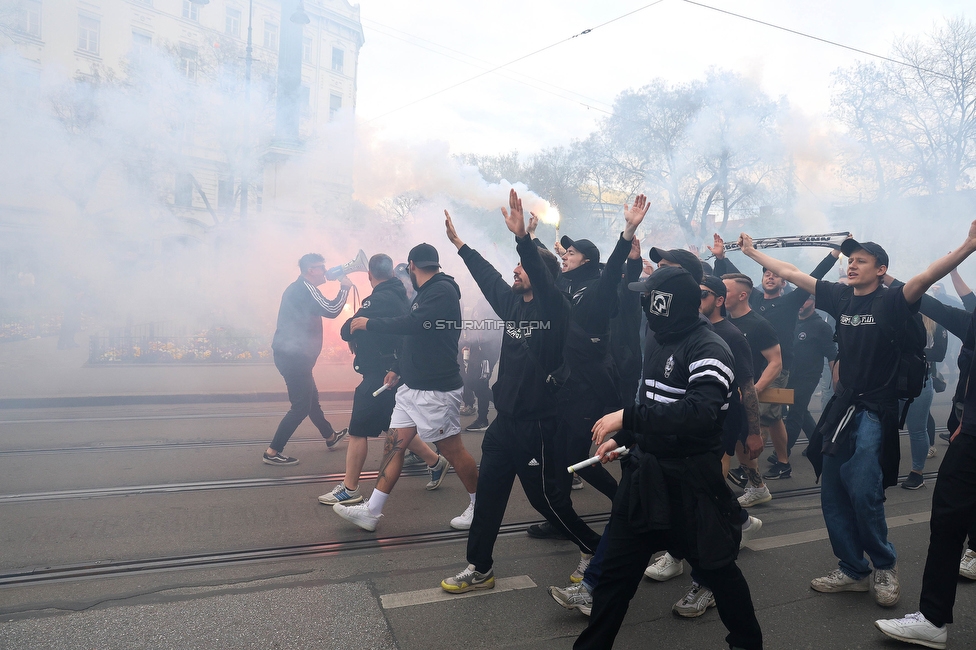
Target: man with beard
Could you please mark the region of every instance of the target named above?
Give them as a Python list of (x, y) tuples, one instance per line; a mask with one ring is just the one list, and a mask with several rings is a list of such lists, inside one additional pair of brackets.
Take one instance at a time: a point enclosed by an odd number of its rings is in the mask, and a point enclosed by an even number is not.
[(467, 568), (441, 582), (441, 588), (452, 594), (494, 587), (492, 552), (516, 476), (532, 506), (579, 547), (582, 559), (588, 561), (599, 543), (599, 536), (582, 521), (573, 509), (567, 482), (559, 476), (566, 474), (566, 444), (558, 438), (559, 419), (557, 402), (550, 385), (554, 379), (552, 373), (561, 366), (570, 315), (569, 301), (554, 285), (560, 266), (551, 253), (536, 246), (527, 232), (520, 198), (511, 190), (509, 210), (502, 209), (508, 229), (515, 235), (520, 264), (515, 268), (513, 285), (508, 285), (494, 267), (459, 238), (449, 215), (445, 210), (447, 234), (496, 314), (506, 322), (496, 382), (492, 388), (497, 415), (484, 434), (478, 489), (478, 498), (467, 542)]
[(281, 301), (272, 347), (275, 365), (285, 380), (291, 407), (281, 421), (271, 443), (263, 456), (263, 463), (271, 465), (297, 465), (299, 459), (283, 455), (282, 450), (297, 428), (307, 416), (318, 429), (330, 450), (344, 436), (345, 430), (337, 433), (325, 417), (319, 402), (319, 394), (312, 374), (312, 370), (321, 351), (323, 338), (322, 318), (336, 319), (345, 304), (352, 283), (344, 276), (340, 279), (341, 287), (335, 299), (327, 301), (316, 287), (326, 282), (326, 268), (324, 259), (320, 254), (310, 253), (299, 259), (300, 277), (285, 289)]
[(689, 272), (680, 267), (663, 267), (633, 288), (645, 293), (644, 307), (650, 330), (645, 358), (641, 403), (602, 417), (594, 427), (594, 440), (600, 445), (597, 452), (607, 462), (616, 458), (618, 445), (632, 450), (622, 463), (623, 473), (609, 523), (609, 545), (602, 566), (602, 574), (594, 589), (590, 623), (574, 644), (575, 650), (611, 647), (652, 553), (668, 549), (687, 560), (713, 591), (720, 616), (730, 633), (726, 638), (731, 648), (762, 649), (762, 635), (753, 607), (748, 585), (735, 562), (741, 537), (740, 508), (721, 474), (722, 426), (734, 379), (734, 359), (728, 346), (699, 315), (701, 289)]
[(453, 278), (441, 272), (437, 250), (429, 244), (423, 243), (411, 248), (408, 259), (410, 278), (417, 292), (408, 313), (402, 316), (378, 318), (355, 317), (350, 324), (350, 334), (362, 330), (371, 333), (403, 336), (403, 346), (395, 367), (386, 376), (384, 384), (393, 388), (402, 375), (403, 383), (398, 390), (376, 486), (367, 502), (349, 506), (337, 503), (332, 507), (339, 516), (367, 531), (374, 531), (385, 504), (401, 473), (406, 449), (418, 434), (423, 442), (435, 444), (442, 457), (431, 471), (430, 489), (436, 488), (452, 463), (469, 496), (469, 504), (465, 511), (449, 523), (455, 529), (468, 529), (473, 514), (478, 476), (477, 464), (464, 447), (460, 433), (460, 410), (463, 383), (457, 361), (457, 353), (461, 327), (460, 290)]

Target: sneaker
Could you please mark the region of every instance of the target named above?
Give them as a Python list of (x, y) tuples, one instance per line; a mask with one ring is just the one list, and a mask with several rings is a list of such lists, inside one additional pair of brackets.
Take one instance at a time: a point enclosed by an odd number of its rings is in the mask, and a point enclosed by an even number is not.
[(416, 454), (408, 450), (405, 454), (404, 457), (403, 467), (414, 467), (422, 465), (426, 467), (426, 464), (424, 460)]
[(490, 423), (486, 420), (481, 419), (477, 419), (477, 420), (465, 428), (465, 431), (470, 432), (478, 432), (486, 430)]
[(976, 551), (971, 549), (967, 549), (960, 563), (959, 571), (959, 575), (970, 580), (976, 580)]
[(900, 484), (900, 487), (910, 490), (916, 490), (924, 486), (924, 478), (922, 474), (913, 471), (908, 474), (907, 479)]
[(492, 568), (487, 573), (480, 573), (476, 571), (474, 565), (468, 565), (466, 569), (454, 576), (446, 579), (441, 582), (441, 588), (450, 593), (463, 593), (477, 589), (492, 589), (495, 585), (495, 581)]
[(730, 469), (727, 475), (728, 480), (739, 487), (744, 488), (748, 482), (748, 477), (745, 469), (741, 466), (736, 468)]
[(947, 626), (937, 627), (926, 619), (919, 611), (898, 619), (876, 620), (874, 625), (888, 637), (908, 643), (919, 645), (930, 648), (943, 649), (947, 648)]
[(927, 453), (927, 459), (931, 459), (936, 457), (937, 455), (937, 448), (934, 446), (930, 446), (930, 447)]
[(570, 577), (570, 581), (575, 584), (583, 582), (584, 574), (588, 567), (593, 556), (594, 555), (581, 552), (580, 555), (580, 559), (577, 567)]
[(300, 461), (296, 458), (288, 457), (280, 453), (270, 455), (264, 452), (263, 459), (263, 463), (271, 465), (297, 465)]
[(584, 488), (584, 484), (582, 479), (578, 475), (574, 473), (573, 475), (571, 487), (572, 490), (580, 490)]
[(450, 464), (445, 457), (438, 455), (438, 463), (433, 467), (428, 467), (428, 471), (430, 475), (430, 480), (426, 486), (426, 490), (434, 490), (438, 488), (446, 476), (450, 467)]
[(791, 477), (792, 469), (790, 463), (781, 463), (777, 462), (763, 475), (763, 479), (768, 480), (786, 479)]
[(648, 578), (662, 582), (669, 580), (683, 573), (683, 561), (675, 558), (666, 552), (646, 568), (644, 575)]
[(326, 505), (336, 505), (334, 504), (353, 505), (361, 502), (365, 500), (358, 489), (349, 491), (341, 481), (331, 492), (322, 495), (317, 498), (319, 502)]
[(749, 486), (745, 487), (744, 494), (738, 497), (739, 506), (746, 508), (761, 504), (766, 503), (772, 500), (772, 496), (767, 486), (765, 484), (760, 487), (755, 487)]
[(701, 616), (706, 612), (708, 608), (716, 606), (715, 600), (711, 590), (697, 583), (693, 582), (691, 588), (685, 596), (677, 602), (672, 607), (673, 614), (687, 618), (693, 618)]
[(586, 616), (590, 616), (592, 608), (593, 600), (592, 596), (586, 587), (581, 582), (565, 588), (561, 588), (550, 586), (547, 591), (553, 599), (564, 608), (569, 609), (576, 609)]
[(327, 447), (330, 451), (334, 449), (338, 442), (348, 434), (348, 428), (345, 428), (339, 431), (333, 433), (335, 434), (330, 438), (326, 438)]
[(939, 438), (940, 438), (948, 442), (951, 440), (951, 432), (944, 432), (939, 434)]
[(450, 527), (459, 530), (469, 530), (472, 524), (475, 504), (471, 502), (464, 512), (450, 521)]
[(476, 410), (475, 406), (471, 405), (472, 406), (466, 405), (460, 408), (459, 414), (462, 416), (470, 416), (476, 414)]
[(754, 537), (761, 529), (763, 524), (761, 520), (757, 517), (749, 516), (747, 521), (747, 525), (744, 525), (741, 532), (741, 543), (744, 544)]
[(860, 579), (851, 578), (838, 568), (831, 571), (828, 575), (811, 580), (811, 588), (819, 592), (826, 593), (849, 592), (868, 592), (870, 588), (868, 577)]
[(892, 569), (886, 570), (876, 570), (874, 577), (874, 585), (875, 599), (878, 604), (883, 607), (892, 607), (898, 603), (900, 596), (900, 588), (897, 573), (897, 569), (893, 567)]
[(535, 524), (528, 527), (526, 532), (531, 537), (539, 539), (552, 539), (563, 540), (568, 539), (566, 535), (547, 521), (540, 524)]
[(368, 506), (368, 500), (365, 500), (357, 505), (348, 506), (338, 503), (333, 505), (334, 512), (344, 519), (367, 531), (374, 532), (378, 521), (382, 516), (382, 514), (374, 516), (370, 512)]
[(775, 465), (778, 463), (778, 459), (777, 455), (774, 453), (770, 455), (769, 455), (766, 460), (771, 465)]

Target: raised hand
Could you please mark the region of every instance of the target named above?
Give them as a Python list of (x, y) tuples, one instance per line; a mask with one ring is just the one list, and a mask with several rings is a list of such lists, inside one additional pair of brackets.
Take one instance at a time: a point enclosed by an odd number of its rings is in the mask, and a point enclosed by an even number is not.
[(755, 249), (752, 237), (745, 233), (741, 233), (738, 242), (740, 250), (744, 252), (749, 249)]
[(966, 244), (970, 250), (976, 250), (976, 219), (971, 224), (967, 237)]
[(724, 259), (725, 257), (724, 241), (719, 234), (715, 233), (713, 237), (713, 245), (707, 248), (716, 259)]
[(449, 240), (459, 251), (465, 244), (459, 237), (453, 224), (452, 219), (448, 211), (445, 208), (444, 213), (446, 218), (445, 221), (446, 233)]
[(561, 257), (566, 254), (566, 250), (562, 246), (560, 241), (558, 239), (554, 244), (554, 249), (557, 255), (557, 256)]
[(635, 237), (634, 238), (631, 243), (631, 250), (628, 255), (628, 259), (634, 260), (641, 259), (641, 251), (640, 242), (639, 238)]
[(649, 208), (649, 204), (645, 195), (639, 194), (635, 199), (633, 206), (630, 206), (625, 203), (624, 215), (626, 224), (624, 231), (624, 239), (632, 239), (638, 227), (642, 222)]
[(530, 218), (528, 222), (527, 228), (527, 232), (530, 237), (534, 237), (537, 227), (539, 223), (539, 217), (534, 213), (530, 212)]
[(501, 210), (508, 228), (516, 237), (521, 238), (527, 234), (526, 232), (524, 214), (521, 200), (514, 189), (511, 188), (509, 198), (509, 211), (502, 207)]

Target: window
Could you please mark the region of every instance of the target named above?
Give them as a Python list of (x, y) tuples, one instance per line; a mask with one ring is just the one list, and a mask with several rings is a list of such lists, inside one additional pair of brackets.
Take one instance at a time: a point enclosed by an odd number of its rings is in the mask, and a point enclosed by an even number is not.
[(39, 39), (41, 35), (41, 2), (34, 0), (28, 0), (24, 5), (24, 10), (19, 31)]
[(183, 0), (182, 5), (182, 17), (194, 21), (199, 21), (199, 6), (187, 0)]
[(174, 204), (183, 207), (192, 207), (193, 191), (193, 179), (191, 174), (186, 173), (176, 174), (176, 181), (174, 195)]
[(278, 46), (278, 26), (271, 22), (265, 20), (264, 27), (264, 47), (270, 49), (277, 50)]
[(228, 7), (226, 10), (225, 25), (225, 34), (238, 38), (240, 37), (241, 20), (242, 15), (240, 10)]
[(150, 52), (152, 44), (152, 37), (149, 35), (133, 31), (132, 36), (133, 41), (132, 48), (132, 61), (143, 61)]
[(195, 47), (184, 45), (180, 45), (180, 71), (188, 80), (195, 81), (197, 70), (197, 51)]
[(218, 208), (224, 212), (231, 212), (235, 207), (235, 188), (233, 178), (222, 178), (218, 180)]
[(344, 51), (339, 48), (333, 47), (332, 52), (332, 70), (341, 73), (343, 72), (344, 64)]
[(307, 63), (311, 63), (312, 59), (312, 37), (303, 37), (302, 54), (302, 60)]
[(86, 16), (79, 16), (78, 41), (78, 50), (97, 55), (99, 51), (100, 20)]
[(342, 105), (342, 95), (330, 94), (330, 101), (329, 118), (330, 120), (334, 119), (335, 114), (341, 109)]

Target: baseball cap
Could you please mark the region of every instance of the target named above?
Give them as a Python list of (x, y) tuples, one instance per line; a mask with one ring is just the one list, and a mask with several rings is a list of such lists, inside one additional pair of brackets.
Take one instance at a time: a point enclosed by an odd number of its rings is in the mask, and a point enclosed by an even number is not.
[(417, 268), (423, 268), (440, 267), (438, 253), (435, 247), (427, 243), (421, 243), (412, 248), (408, 255), (408, 262), (413, 262)]
[[(705, 275), (699, 284), (705, 287), (718, 296), (723, 298), (727, 297), (727, 288), (724, 282), (721, 278), (711, 275)], [(727, 315), (726, 309), (723, 303), (720, 313), (721, 313), (723, 317)]]
[(658, 248), (651, 248), (648, 254), (649, 259), (655, 263), (659, 263), (662, 259), (679, 265), (687, 270), (692, 275), (696, 282), (701, 283), (704, 273), (701, 261), (697, 256), (689, 251), (681, 249), (674, 249), (666, 250)]
[(889, 260), (887, 253), (881, 246), (873, 242), (868, 241), (864, 242), (859, 242), (853, 239), (847, 239), (841, 245), (841, 251), (845, 256), (850, 257), (856, 250), (863, 250), (876, 258), (879, 266), (889, 266)]
[(573, 247), (591, 262), (598, 265), (600, 261), (600, 252), (597, 246), (587, 239), (574, 240), (567, 236), (563, 236), (560, 240), (561, 246), (567, 250), (571, 247)]

